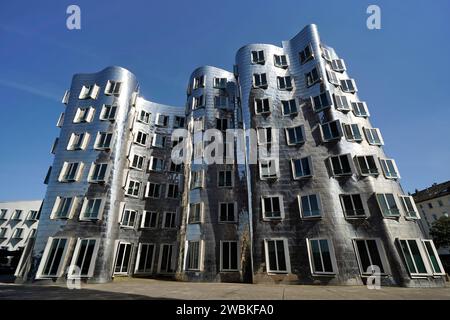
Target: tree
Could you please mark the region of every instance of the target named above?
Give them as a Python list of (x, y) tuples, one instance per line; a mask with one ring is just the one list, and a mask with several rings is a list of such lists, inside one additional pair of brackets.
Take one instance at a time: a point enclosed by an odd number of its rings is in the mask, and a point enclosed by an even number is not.
[(437, 248), (444, 247), (450, 247), (450, 218), (448, 217), (442, 216), (442, 217), (433, 223), (431, 229), (430, 228), (430, 233)]

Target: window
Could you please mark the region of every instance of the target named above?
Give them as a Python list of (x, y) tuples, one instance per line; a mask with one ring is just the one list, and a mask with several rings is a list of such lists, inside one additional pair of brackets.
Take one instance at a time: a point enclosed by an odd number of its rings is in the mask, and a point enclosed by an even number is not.
[(145, 197), (156, 198), (160, 198), (161, 185), (156, 183), (147, 182), (146, 193)]
[(266, 127), (268, 128), (257, 128), (257, 135), (258, 145), (270, 145), (272, 142), (272, 128), (270, 127)]
[(72, 215), (75, 206), (76, 200), (76, 198), (70, 197), (57, 197), (55, 201), (54, 206), (52, 212), (52, 218), (55, 219), (59, 219), (70, 218)]
[(11, 238), (14, 239), (22, 239), (23, 237), (23, 230), (25, 229), (21, 228), (16, 228), (13, 233)]
[(350, 141), (358, 142), (362, 141), (362, 137), (361, 132), (359, 128), (358, 124), (343, 124), (343, 130), (345, 134), (347, 140)]
[(169, 120), (169, 116), (158, 113), (156, 116), (155, 125), (162, 127), (167, 127), (168, 125)]
[(188, 241), (187, 244), (188, 248), (187, 249), (187, 254), (186, 269), (189, 270), (200, 270), (200, 255), (201, 257), (200, 241)]
[(193, 83), (193, 88), (194, 90), (205, 86), (205, 76), (203, 75), (195, 77), (194, 76)]
[(392, 159), (380, 159), (381, 167), (382, 165), (383, 172), (386, 178), (391, 179), (396, 179), (400, 178), (396, 164), (394, 160)]
[(93, 163), (91, 167), (88, 179), (88, 182), (93, 183), (103, 183), (107, 180), (108, 170), (108, 165), (107, 163), (103, 163), (97, 164)]
[(376, 196), (377, 200), (380, 210), (384, 217), (398, 217), (400, 216), (400, 212), (396, 202), (393, 194), (388, 193), (384, 194), (380, 193), (377, 193)]
[(49, 237), (47, 243), (40, 265), (38, 271), (38, 278), (55, 277), (60, 277), (64, 269), (64, 260), (68, 245), (69, 239), (65, 238), (55, 238)]
[(8, 211), (7, 209), (1, 209), (0, 212), (0, 220), (5, 219), (7, 219), (6, 215)]
[(300, 59), (300, 63), (303, 64), (312, 59), (314, 59), (313, 49), (312, 48), (311, 44), (308, 44), (299, 54)]
[(213, 87), (219, 89), (226, 89), (227, 83), (227, 78), (219, 78), (215, 77), (214, 79), (213, 77)]
[(220, 95), (218, 96), (214, 96), (214, 106), (217, 108), (227, 108), (228, 104), (228, 98), (229, 97)]
[(174, 121), (174, 128), (183, 128), (185, 124), (185, 117), (175, 116)]
[(276, 220), (285, 218), (284, 217), (284, 216), (283, 196), (263, 196), (262, 199), (262, 208), (263, 218), (266, 219), (270, 220), (274, 219)]
[(314, 67), (311, 71), (305, 74), (305, 79), (307, 87), (309, 87), (321, 81), (322, 80), (321, 77), (320, 72), (317, 67)]
[(232, 223), (237, 221), (236, 212), (236, 203), (232, 202), (219, 202), (219, 222), (232, 222)]
[(399, 197), (401, 201), (402, 207), (404, 211), (405, 215), (406, 218), (415, 219), (419, 219), (417, 208), (416, 208), (414, 200), (412, 196), (408, 196), (400, 195)]
[(328, 81), (332, 84), (336, 86), (339, 86), (340, 84), (340, 82), (337, 75), (334, 71), (328, 70), (326, 71), (327, 75)]
[(205, 102), (204, 95), (200, 95), (200, 96), (192, 98), (192, 109), (194, 110), (205, 106)]
[(254, 74), (253, 77), (253, 86), (256, 88), (267, 88), (268, 84), (267, 83), (267, 78), (266, 73), (263, 73), (259, 74)]
[(85, 198), (84, 201), (81, 212), (80, 219), (100, 219), (103, 209), (103, 200), (100, 198), (91, 199)]
[(157, 228), (158, 224), (158, 213), (154, 211), (143, 211), (143, 213), (141, 221), (141, 228)]
[(341, 89), (345, 92), (349, 93), (353, 93), (357, 92), (357, 90), (355, 82), (353, 79), (347, 79), (345, 80), (340, 80), (341, 85)]
[(21, 220), (22, 215), (23, 211), (24, 210), (15, 209), (17, 210), (14, 210), (12, 217), (11, 215), (11, 220)]
[(329, 108), (332, 104), (331, 98), (328, 92), (325, 92), (319, 95), (310, 97), (312, 107), (315, 112), (318, 112), (323, 110)]
[(428, 206), (431, 210), (433, 207), (432, 203), (428, 203)]
[(72, 162), (72, 163), (68, 162), (64, 162), (59, 178), (60, 183), (61, 182), (74, 182), (78, 180), (80, 178), (83, 167), (83, 163)]
[(278, 87), (278, 89), (283, 90), (292, 90), (293, 87), (292, 84), (291, 76), (285, 76), (283, 77), (277, 77)]
[(221, 271), (238, 271), (238, 242), (236, 241), (220, 241), (220, 246), (221, 262), (220, 267), (221, 265)]
[(290, 145), (294, 145), (301, 144), (305, 142), (305, 136), (303, 124), (299, 126), (288, 128), (286, 128), (286, 134), (287, 144)]
[(366, 103), (364, 102), (352, 102), (352, 108), (355, 115), (355, 116), (362, 117), (367, 117), (369, 116), (369, 112), (368, 112)]
[(87, 146), (89, 141), (89, 134), (87, 133), (72, 133), (69, 139), (67, 150), (82, 150), (86, 149)]
[(158, 158), (152, 156), (150, 159), (149, 164), (149, 170), (153, 171), (162, 172), (164, 171), (165, 160)]
[(336, 274), (337, 270), (334, 252), (331, 242), (327, 239), (307, 239), (307, 241), (309, 256), (311, 271), (313, 275), (331, 275)]
[(149, 124), (150, 120), (151, 113), (150, 115), (150, 113), (143, 110), (141, 110), (138, 115), (137, 121), (147, 124)]
[(136, 134), (134, 141), (137, 144), (142, 146), (146, 146), (147, 141), (148, 137), (148, 134), (141, 131), (138, 131)]
[(312, 195), (298, 196), (298, 197), (301, 215), (302, 218), (310, 218), (321, 217), (321, 213), (320, 198), (318, 194), (310, 194)]
[(117, 251), (116, 255), (114, 267), (114, 274), (121, 274), (125, 275), (128, 274), (130, 258), (131, 256), (132, 245), (130, 243), (120, 242), (119, 242), (117, 246), (116, 253)]
[(180, 173), (182, 172), (182, 164), (175, 164), (175, 163), (171, 161), (170, 163), (169, 172)]
[(398, 241), (407, 267), (409, 272), (411, 276), (427, 275), (428, 273), (424, 258), (424, 254), (419, 245), (419, 241), (415, 239), (404, 239), (406, 240), (399, 239)]
[(179, 197), (179, 188), (178, 184), (167, 184), (167, 192), (166, 196), (167, 198), (171, 198), (175, 199)]
[(446, 273), (441, 262), (437, 251), (432, 240), (427, 240), (423, 239), (422, 241), (423, 247), (424, 245), (426, 255), (433, 272), (433, 275), (445, 275)]
[(260, 159), (259, 161), (260, 179), (262, 180), (273, 179), (277, 179), (279, 175), (279, 171), (277, 167), (276, 160), (277, 159)]
[(340, 59), (336, 59), (331, 61), (331, 66), (334, 71), (340, 72), (344, 72), (346, 70), (346, 66), (345, 65), (344, 60)]
[(334, 100), (336, 109), (342, 111), (349, 111), (350, 109), (350, 104), (347, 97), (343, 95), (338, 95), (334, 94)]
[(266, 269), (268, 273), (290, 273), (288, 244), (287, 239), (264, 239), (265, 248), (266, 264)]
[(112, 141), (113, 137), (113, 133), (103, 132), (99, 132), (97, 135), (95, 143), (94, 148), (98, 150), (107, 150), (111, 148)]
[(329, 158), (330, 164), (332, 171), (332, 175), (336, 177), (337, 176), (341, 176), (352, 175), (352, 170), (351, 163), (350, 165), (351, 159), (350, 154), (347, 154), (343, 155), (333, 156)]
[(73, 122), (76, 123), (87, 123), (92, 121), (94, 116), (95, 110), (94, 108), (90, 107), (85, 107), (81, 108), (78, 108), (75, 114), (75, 116)]
[(190, 204), (189, 221), (189, 223), (201, 223), (202, 218), (202, 214), (203, 206), (201, 202), (197, 203), (194, 203)]
[(440, 207), (444, 206), (443, 202), (440, 200), (438, 200), (438, 204)]
[(128, 185), (128, 186), (126, 189), (126, 195), (133, 197), (139, 197), (139, 193), (141, 185), (141, 183), (137, 181), (133, 180), (129, 180)]
[(342, 136), (342, 131), (341, 127), (340, 122), (339, 120), (335, 120), (323, 124), (320, 126), (322, 134), (323, 141), (326, 142), (338, 139)]
[(122, 82), (115, 81), (109, 80), (106, 85), (105, 90), (105, 95), (113, 95), (117, 96), (120, 94)]
[(269, 98), (267, 98), (259, 99), (255, 98), (255, 113), (258, 114), (265, 114), (270, 113), (270, 105)]
[(283, 68), (287, 68), (288, 66), (286, 55), (274, 55), (274, 65), (277, 67)]
[(144, 243), (140, 243), (138, 248), (138, 252), (135, 272), (137, 273), (144, 274), (148, 274), (152, 273), (152, 269), (155, 253), (155, 246), (154, 244)]
[(138, 214), (139, 213), (135, 210), (125, 209), (122, 214), (121, 221), (121, 227), (132, 228), (134, 229)]
[(265, 63), (264, 52), (263, 50), (258, 50), (260, 51), (252, 51), (251, 54), (252, 59), (252, 63), (257, 64), (263, 64)]
[(233, 181), (232, 170), (219, 170), (218, 173), (218, 187), (232, 187), (233, 185)]
[(117, 111), (117, 106), (115, 105), (103, 105), (102, 110), (100, 116), (100, 120), (107, 120), (111, 121), (115, 120), (116, 115)]
[(66, 105), (68, 104), (70, 96), (70, 91), (68, 90), (66, 90), (63, 97), (61, 102)]
[(191, 189), (200, 188), (204, 187), (203, 186), (203, 171), (201, 170), (199, 171), (192, 171), (191, 174)]
[(64, 123), (65, 114), (66, 113), (62, 112), (59, 117), (57, 122), (56, 126), (60, 128), (62, 127)]
[(145, 159), (145, 157), (140, 155), (134, 154), (132, 160), (130, 164), (130, 167), (138, 170), (142, 170), (144, 165)]
[(0, 239), (4, 239), (8, 237), (7, 236), (6, 234), (8, 229), (9, 228), (3, 227), (1, 228), (0, 229)]
[(216, 129), (223, 131), (226, 131), (228, 128), (228, 119), (226, 118), (216, 118)]
[(198, 118), (194, 118), (193, 123), (193, 131), (196, 132), (204, 130), (204, 117), (196, 117)]
[(365, 276), (370, 276), (374, 273), (379, 271), (373, 267), (378, 267), (381, 274), (387, 273), (387, 263), (381, 241), (378, 239), (353, 239), (353, 242), (359, 266), (361, 274)]
[(152, 142), (152, 146), (155, 147), (161, 148), (165, 148), (167, 144), (167, 137), (160, 134), (154, 134)]
[[(71, 268), (69, 268), (68, 279), (79, 278), (86, 278), (92, 277), (94, 273), (95, 261), (98, 249), (98, 243), (97, 239), (87, 239), (79, 238), (76, 245), (71, 263)], [(74, 266), (78, 267), (79, 269), (74, 268)]]
[(176, 228), (176, 212), (165, 212), (164, 211), (162, 224), (163, 228), (171, 229)]
[(168, 244), (161, 244), (160, 251), (159, 259), (158, 272), (163, 273), (171, 273), (175, 271), (175, 266), (174, 264), (175, 260), (173, 256), (175, 252), (174, 247), (174, 245)]
[(332, 61), (331, 54), (331, 52), (326, 48), (322, 46), (321, 47), (322, 55), (324, 59), (328, 61)]
[(282, 111), (284, 116), (294, 115), (298, 113), (298, 111), (296, 101), (295, 99), (291, 99), (289, 100), (283, 100), (281, 101), (282, 105)]
[(369, 156), (358, 156), (356, 157), (356, 161), (358, 165), (360, 175), (363, 176), (377, 176), (379, 173), (379, 171), (375, 161), (375, 157), (371, 155), (367, 155)]
[(293, 173), (293, 178), (296, 180), (301, 178), (310, 177), (313, 175), (312, 165), (311, 161), (311, 157), (308, 156), (303, 158), (291, 160), (291, 164)]
[(100, 87), (95, 84), (93, 85), (85, 86), (87, 85), (82, 86), (82, 88), (80, 92), (79, 97), (80, 100), (87, 99), (97, 99), (98, 94), (100, 89)]
[(342, 206), (343, 212), (346, 218), (355, 218), (366, 217), (366, 215), (363, 203), (360, 194), (341, 194), (340, 197), (341, 204)]

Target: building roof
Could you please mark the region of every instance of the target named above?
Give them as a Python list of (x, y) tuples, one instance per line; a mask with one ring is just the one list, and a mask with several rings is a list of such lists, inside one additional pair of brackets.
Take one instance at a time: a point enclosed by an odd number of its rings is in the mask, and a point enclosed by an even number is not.
[(449, 181), (438, 184), (434, 184), (430, 187), (423, 190), (417, 191), (413, 194), (412, 195), (416, 203), (422, 202), (428, 200), (429, 200), (440, 197), (450, 194), (450, 179)]

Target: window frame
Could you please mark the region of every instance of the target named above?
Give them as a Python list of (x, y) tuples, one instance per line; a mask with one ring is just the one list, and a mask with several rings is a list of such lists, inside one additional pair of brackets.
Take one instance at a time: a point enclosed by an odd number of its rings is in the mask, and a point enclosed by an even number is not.
[[(141, 217), (141, 220), (139, 224), (139, 228), (142, 229), (157, 229), (159, 224), (159, 212), (152, 210), (143, 210)], [(148, 221), (149, 223), (150, 224), (146, 225), (147, 219), (147, 217), (150, 217)], [(154, 225), (152, 225), (153, 218), (154, 216)]]
[[(92, 197), (84, 197), (83, 202), (80, 213), (79, 218), (80, 221), (86, 221), (101, 220), (103, 213), (104, 207), (106, 202), (104, 198)], [(88, 207), (90, 201), (94, 201), (94, 208), (97, 201), (101, 201), (100, 202), (98, 209), (97, 215), (96, 217), (86, 216), (86, 211)]]
[[(67, 276), (68, 279), (81, 279), (92, 278), (94, 274), (96, 260), (100, 243), (100, 238), (78, 238), (75, 247), (72, 257), (70, 265)], [(92, 253), (91, 260), (89, 263), (88, 271), (86, 275), (81, 274), (74, 275), (71, 271), (76, 271), (72, 267), (77, 265), (76, 262), (80, 253), (81, 245), (82, 241), (95, 241), (94, 248)], [(84, 260), (86, 257), (86, 251), (83, 260), (83, 265), (85, 261)], [(83, 266), (76, 266), (79, 268), (82, 269)]]
[[(91, 123), (93, 120), (95, 115), (95, 111), (94, 107), (90, 106), (85, 106), (87, 107), (82, 106), (84, 107), (78, 107), (75, 113), (73, 121), (74, 124), (89, 123)], [(81, 114), (82, 110), (86, 110), (86, 112), (83, 118), (81, 118)]]
[(278, 90), (285, 91), (291, 91), (293, 88), (292, 77), (289, 75), (285, 75), (287, 76), (277, 76), (277, 84)]
[[(36, 279), (47, 279), (58, 278), (62, 276), (64, 272), (65, 266), (67, 262), (67, 252), (72, 242), (70, 237), (49, 237), (46, 244), (36, 275)], [(59, 263), (55, 274), (43, 274), (44, 270), (47, 266), (48, 261), (51, 248), (54, 240), (58, 240), (56, 248), (58, 248), (60, 241), (65, 240), (64, 247), (63, 247)], [(53, 264), (55, 261), (55, 256), (53, 256), (52, 262), (50, 268), (51, 270)]]
[[(305, 131), (303, 123), (302, 125), (295, 126), (293, 127), (289, 127), (285, 128), (286, 140), (288, 146), (302, 145), (303, 144), (306, 142)], [(294, 130), (298, 128), (300, 128), (301, 133), (302, 137), (302, 140), (297, 140), (296, 142), (292, 142), (290, 139), (289, 130), (293, 130), (296, 139), (298, 139), (297, 132), (298, 131)]]
[[(400, 200), (405, 219), (410, 220), (417, 220), (421, 219), (420, 216), (419, 212), (417, 208), (413, 197), (408, 195), (397, 195)], [(411, 211), (408, 208), (408, 206), (405, 200), (405, 199), (409, 199), (414, 215), (415, 216), (411, 215)]]
[[(153, 274), (155, 260), (156, 252), (156, 244), (154, 243), (145, 242), (141, 242), (138, 244), (138, 248), (136, 256), (136, 261), (134, 270), (134, 274), (142, 275), (146, 275)], [(151, 265), (149, 272), (148, 269), (144, 269), (144, 271), (140, 270), (139, 267), (141, 260), (144, 246), (148, 247), (146, 252), (144, 266), (146, 265), (149, 257), (148, 256), (148, 251), (151, 246), (152, 248), (152, 254), (150, 258), (151, 260), (150, 266)]]
[[(117, 115), (117, 111), (118, 107), (116, 104), (107, 105), (109, 104), (103, 104), (102, 107), (99, 118), (99, 120), (104, 121), (115, 121)], [(111, 112), (114, 115), (112, 116), (111, 117)]]
[[(342, 125), (341, 124), (340, 120), (334, 120), (330, 121), (320, 124), (320, 128), (322, 140), (325, 143), (336, 141), (341, 139), (343, 135)], [(337, 136), (333, 136), (333, 135), (328, 138), (325, 137), (324, 131), (324, 127), (327, 126), (329, 129), (330, 134), (333, 134), (332, 125), (332, 123), (336, 123), (336, 128), (338, 132), (338, 134)]]
[(254, 64), (259, 64), (264, 65), (265, 63), (265, 54), (264, 50), (251, 50), (250, 57), (251, 55), (251, 63)]
[[(274, 66), (277, 67), (285, 69), (288, 68), (288, 64), (287, 57), (285, 54), (281, 55), (274, 54), (273, 56), (274, 58)], [(280, 61), (277, 61), (277, 57), (278, 59)], [(284, 56), (284, 60), (283, 62), (283, 58)]]
[[(262, 195), (261, 198), (261, 210), (263, 221), (271, 221), (284, 220), (285, 218), (284, 199), (283, 195)], [(271, 206), (272, 210), (273, 210), (274, 206), (273, 198), (278, 198), (278, 204), (280, 211), (279, 215), (277, 216), (273, 216), (273, 214), (277, 212), (275, 211), (268, 211), (267, 210), (265, 203), (265, 199), (271, 199)], [(268, 216), (267, 213), (271, 213), (272, 216)]]
[[(267, 73), (263, 72), (264, 73), (254, 73), (253, 76), (253, 88), (258, 88), (265, 89), (269, 86), (268, 85)], [(256, 84), (259, 82), (261, 84)], [(265, 81), (262, 80), (264, 79)]]
[[(400, 209), (393, 193), (375, 193), (375, 195), (378, 205), (378, 207), (381, 213), (384, 218), (399, 219), (401, 215), (400, 210)], [(388, 208), (388, 212), (390, 212), (396, 208), (392, 209), (389, 206), (389, 202), (386, 195), (392, 195), (392, 199), (394, 200), (395, 205), (398, 212), (397, 214), (388, 214), (387, 215), (385, 211), (383, 211), (383, 207), (380, 199), (379, 196), (383, 196), (384, 204)]]
[[(266, 270), (267, 274), (291, 274), (291, 266), (289, 252), (289, 243), (287, 238), (278, 237), (274, 238), (264, 238), (265, 260)], [(286, 270), (279, 270), (278, 248), (278, 244), (279, 240), (283, 242), (283, 249), (284, 253)], [(271, 269), (270, 263), (269, 250), (269, 242), (275, 242), (275, 256), (276, 264), (277, 269)]]
[[(346, 219), (364, 219), (368, 218), (368, 211), (362, 196), (360, 193), (342, 193), (344, 194), (339, 194), (339, 199), (340, 201), (343, 214)], [(352, 210), (354, 213), (353, 215), (349, 215), (345, 204), (344, 197), (350, 197), (351, 202), (352, 206)], [(359, 196), (362, 206), (363, 214), (357, 214), (357, 207), (356, 207), (354, 198), (355, 196)]]
[[(358, 124), (354, 123), (343, 123), (342, 126), (343, 131), (347, 141), (354, 142), (362, 142), (363, 140), (363, 135)], [(359, 133), (355, 134), (355, 132), (356, 131)]]
[[(350, 79), (341, 79), (340, 82), (340, 86), (342, 91), (346, 93), (350, 93), (354, 94), (354, 93), (358, 92), (358, 90), (354, 79), (348, 78)], [(352, 88), (349, 87), (349, 83), (351, 84)]]
[(353, 113), (356, 117), (361, 117), (366, 118), (370, 116), (370, 114), (368, 110), (367, 103), (363, 101), (352, 101), (351, 104), (352, 109)]
[[(316, 193), (312, 194), (308, 194), (298, 195), (297, 197), (299, 208), (300, 214), (300, 218), (303, 219), (321, 219), (323, 216), (323, 211), (321, 202), (321, 198), (319, 193)], [(312, 213), (313, 212), (311, 208), (311, 197), (315, 195), (318, 207), (318, 214), (305, 215), (305, 209), (303, 205), (303, 198), (307, 198), (308, 200), (309, 211)]]
[[(378, 177), (380, 174), (380, 169), (377, 164), (376, 157), (377, 159), (376, 155), (359, 155), (354, 157), (354, 159), (357, 165), (359, 175), (365, 177), (371, 177), (369, 176)], [(370, 169), (368, 158), (371, 157), (375, 166), (376, 170), (376, 172), (370, 172), (371, 167)], [(360, 159), (364, 159), (364, 162), (369, 172), (363, 172), (363, 167), (362, 169)]]
[[(308, 156), (300, 158), (292, 159), (289, 161), (291, 162), (292, 176), (294, 180), (306, 179), (312, 177), (313, 177), (314, 173), (313, 165), (311, 156)], [(306, 174), (299, 176), (296, 175), (295, 165), (295, 161), (300, 161), (301, 166), (302, 170), (302, 174), (305, 171), (303, 165), (303, 159), (308, 159), (308, 164), (310, 173), (306, 175)]]
[[(240, 258), (240, 252), (239, 241), (233, 240), (220, 240), (220, 272), (236, 272), (240, 270), (240, 261), (239, 256)], [(224, 243), (228, 243), (229, 247), (228, 248), (228, 256), (229, 266), (231, 266), (231, 262), (232, 252), (230, 244), (235, 242), (236, 246), (236, 268), (224, 268), (224, 249), (223, 247)]]
[(369, 277), (373, 275), (374, 271), (373, 269), (371, 274), (366, 271), (368, 270), (363, 270), (362, 262), (361, 258), (361, 254), (357, 245), (357, 241), (364, 241), (365, 246), (370, 261), (372, 261), (372, 257), (368, 248), (367, 241), (375, 241), (377, 248), (378, 254), (380, 258), (382, 264), (383, 272), (380, 273), (381, 276), (385, 276), (391, 274), (390, 269), (385, 250), (382, 242), (380, 238), (352, 238), (352, 242), (357, 260), (359, 269), (362, 277)]
[[(238, 216), (237, 207), (238, 207), (237, 202), (229, 202), (219, 201), (218, 204), (218, 222), (221, 223), (236, 223), (238, 219), (237, 214)], [(222, 214), (223, 216), (222, 208), (222, 204), (225, 204), (226, 206), (226, 217), (228, 218), (230, 214), (229, 209), (230, 205), (232, 205), (233, 209), (233, 220), (222, 220)]]
[[(401, 178), (399, 172), (398, 168), (394, 159), (386, 158), (379, 158), (380, 164), (384, 175), (386, 179), (391, 179), (396, 180)], [(389, 169), (387, 165), (388, 162), (391, 162), (393, 168), (395, 172), (395, 176), (393, 176), (391, 172), (387, 170)]]
[[(334, 177), (345, 177), (352, 176), (354, 173), (353, 163), (352, 159), (351, 154), (347, 153), (348, 154), (341, 154), (328, 157), (328, 161), (331, 171), (331, 175)], [(345, 166), (342, 161), (343, 157), (347, 159), (347, 163), (350, 170), (349, 172), (343, 172)], [(338, 159), (339, 167), (339, 168), (334, 167), (332, 159), (336, 159), (334, 158)], [(338, 169), (342, 170), (342, 172), (337, 174), (335, 169)]]
[[(299, 57), (300, 65), (302, 65), (311, 60), (315, 59), (314, 51), (313, 50), (312, 45), (313, 44), (309, 43), (304, 47), (304, 49), (299, 52)], [(308, 50), (309, 52), (309, 53), (307, 52)]]
[(113, 95), (117, 97), (120, 96), (121, 90), (122, 92), (123, 82), (114, 80), (108, 80), (106, 85), (105, 87), (104, 94), (108, 96), (109, 96)]
[[(307, 246), (311, 275), (314, 276), (334, 276), (338, 274), (337, 262), (333, 243), (330, 239), (326, 238), (306, 238)], [(327, 271), (316, 271), (315, 268), (313, 256), (312, 247), (311, 241), (319, 241), (320, 256), (321, 260), (322, 268), (325, 270), (324, 266), (322, 250), (320, 242), (322, 240), (326, 240), (330, 256), (330, 260), (331, 264), (333, 270), (331, 272)]]

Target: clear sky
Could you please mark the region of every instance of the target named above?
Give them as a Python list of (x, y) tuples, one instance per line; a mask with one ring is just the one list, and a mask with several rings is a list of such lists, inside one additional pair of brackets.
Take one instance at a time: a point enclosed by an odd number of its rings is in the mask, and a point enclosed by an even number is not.
[[(368, 102), (372, 124), (380, 128), (386, 143), (385, 152), (397, 161), (405, 190), (410, 191), (450, 179), (450, 75), (450, 1), (348, 1), (290, 1), (215, 1), (211, 0), (199, 1), (84, 1), (79, 0), (63, 1), (15, 1), (0, 1), (0, 200), (36, 199), (43, 198), (45, 193), (44, 177), (52, 160), (49, 149), (59, 130), (54, 126), (63, 107), (60, 100), (74, 73), (98, 71), (109, 65), (121, 65), (136, 74), (145, 97), (156, 102), (182, 106), (185, 102), (185, 88), (190, 73), (199, 65), (211, 65), (232, 70), (236, 50), (247, 43), (269, 43), (280, 45), (282, 40), (289, 40), (307, 24), (316, 22), (323, 41), (336, 49), (339, 55), (345, 59), (350, 75), (356, 79), (360, 97)], [(75, 3), (81, 7), (81, 30), (67, 30), (66, 25), (66, 7)], [(366, 26), (368, 4), (378, 4), (381, 9), (382, 30), (368, 30)]]

